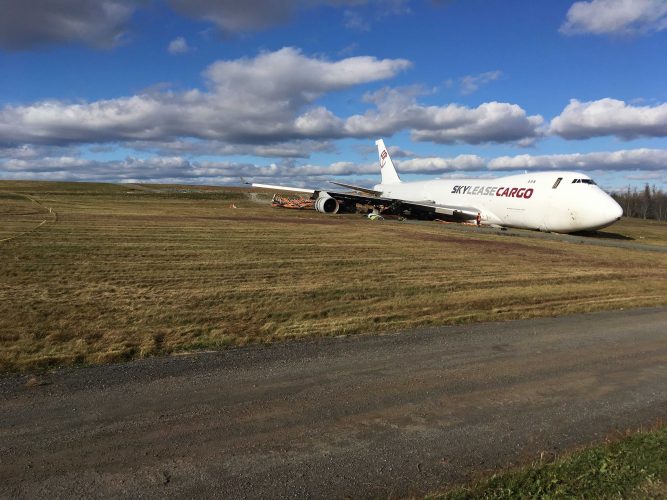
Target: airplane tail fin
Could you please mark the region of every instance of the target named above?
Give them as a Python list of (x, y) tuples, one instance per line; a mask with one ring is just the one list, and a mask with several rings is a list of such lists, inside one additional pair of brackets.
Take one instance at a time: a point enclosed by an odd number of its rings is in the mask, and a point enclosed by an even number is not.
[(382, 184), (396, 184), (401, 182), (399, 177), (382, 139), (378, 139), (376, 143), (380, 160), (381, 176)]

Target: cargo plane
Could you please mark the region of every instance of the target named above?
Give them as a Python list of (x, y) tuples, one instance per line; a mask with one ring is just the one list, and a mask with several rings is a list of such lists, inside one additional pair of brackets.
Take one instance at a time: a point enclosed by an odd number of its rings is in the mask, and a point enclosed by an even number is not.
[(479, 219), (482, 224), (563, 233), (596, 230), (610, 225), (621, 218), (623, 208), (587, 175), (575, 172), (538, 172), (487, 179), (430, 180), (409, 182), (401, 181), (382, 139), (376, 141), (380, 163), (381, 183), (376, 185), (372, 189), (339, 182), (331, 181), (335, 185), (351, 190), (347, 191), (309, 189), (252, 183), (253, 187), (308, 193), (314, 201), (315, 209), (322, 213), (334, 214), (340, 211), (353, 211), (357, 204), (372, 206), (381, 213), (389, 213), (428, 219), (440, 218), (447, 220), (462, 221)]

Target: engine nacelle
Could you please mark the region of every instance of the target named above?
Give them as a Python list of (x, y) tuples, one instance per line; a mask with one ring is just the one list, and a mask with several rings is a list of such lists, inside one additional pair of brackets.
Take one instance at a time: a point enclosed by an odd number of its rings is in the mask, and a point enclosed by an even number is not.
[(325, 213), (334, 214), (338, 212), (340, 205), (338, 201), (329, 195), (325, 192), (321, 192), (319, 196), (315, 202), (315, 208), (318, 212)]

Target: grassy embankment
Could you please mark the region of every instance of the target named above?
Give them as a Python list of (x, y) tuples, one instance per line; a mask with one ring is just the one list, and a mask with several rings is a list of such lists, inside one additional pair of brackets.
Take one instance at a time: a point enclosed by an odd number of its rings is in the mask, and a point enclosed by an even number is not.
[[(0, 182), (0, 241), (0, 263), (0, 371), (28, 370), (62, 364), (101, 363), (198, 348), (212, 348), (285, 339), (386, 331), (422, 325), (510, 319), (652, 305), (667, 303), (667, 257), (664, 253), (507, 236), (434, 223), (373, 222), (356, 215), (327, 216), (310, 211), (293, 211), (270, 208), (266, 194), (254, 199), (241, 190), (215, 189), (197, 191), (94, 184)], [(621, 221), (607, 232), (625, 234), (644, 244), (667, 246), (667, 225), (641, 221)], [(48, 221), (34, 231), (12, 238), (44, 221)], [(40, 205), (14, 193), (31, 195)]]
[(548, 463), (538, 463), (516, 470), (499, 474), (470, 486), (457, 488), (445, 493), (428, 497), (433, 500), (493, 499), (528, 498), (667, 498), (667, 426), (653, 431), (638, 433), (621, 440), (574, 452)]

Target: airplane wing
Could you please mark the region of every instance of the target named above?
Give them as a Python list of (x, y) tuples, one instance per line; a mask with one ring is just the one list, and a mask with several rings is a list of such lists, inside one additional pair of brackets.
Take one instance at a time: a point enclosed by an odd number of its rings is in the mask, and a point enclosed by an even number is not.
[(328, 181), (331, 183), (336, 185), (354, 190), (360, 192), (375, 196), (381, 196), (383, 192), (373, 190), (368, 188), (358, 186), (350, 184), (343, 183), (335, 181)]
[(290, 187), (277, 185), (273, 185), (254, 183), (244, 182), (244, 184), (248, 184), (254, 187), (265, 189), (271, 189), (287, 191), (294, 192), (311, 193), (312, 194), (317, 192), (317, 190), (300, 188), (296, 187)]
[(353, 193), (326, 191), (328, 195), (335, 199), (339, 199), (351, 202), (369, 205), (376, 207), (381, 207), (393, 212), (403, 213), (407, 211), (412, 213), (431, 214), (438, 214), (466, 219), (474, 219), (480, 210), (474, 207), (468, 207), (448, 205), (441, 205), (431, 201), (409, 201), (400, 199), (377, 196), (358, 195)]
[[(414, 201), (383, 196), (383, 192), (367, 188), (335, 181), (329, 181), (336, 185), (353, 191), (334, 191), (326, 189), (309, 189), (252, 183), (253, 187), (272, 189), (311, 194), (311, 198), (314, 202), (314, 208), (321, 213), (336, 213), (340, 211), (349, 212), (355, 211), (357, 204), (372, 206), (382, 213), (398, 215), (415, 216), (419, 218), (432, 218), (438, 215), (466, 220), (473, 219), (483, 211), (476, 207), (472, 207), (436, 204), (434, 200), (418, 200)], [(401, 183), (392, 161), (382, 139), (378, 139), (376, 143), (380, 162), (382, 185), (393, 185)]]
[[(312, 194), (312, 198), (322, 202), (315, 205), (317, 210), (324, 213), (337, 213), (340, 207), (352, 207), (358, 203), (372, 206), (391, 213), (404, 214), (409, 211), (410, 215), (417, 214), (422, 215), (426, 214), (435, 215), (439, 214), (464, 219), (474, 219), (480, 210), (474, 207), (468, 207), (448, 205), (440, 205), (432, 201), (411, 201), (381, 196), (381, 193), (370, 189), (331, 181), (335, 184), (369, 194), (359, 194), (352, 192), (342, 192), (320, 189), (308, 189), (275, 185), (259, 184), (255, 183), (250, 184), (254, 187)], [(324, 201), (331, 198), (336, 201), (325, 205)]]

